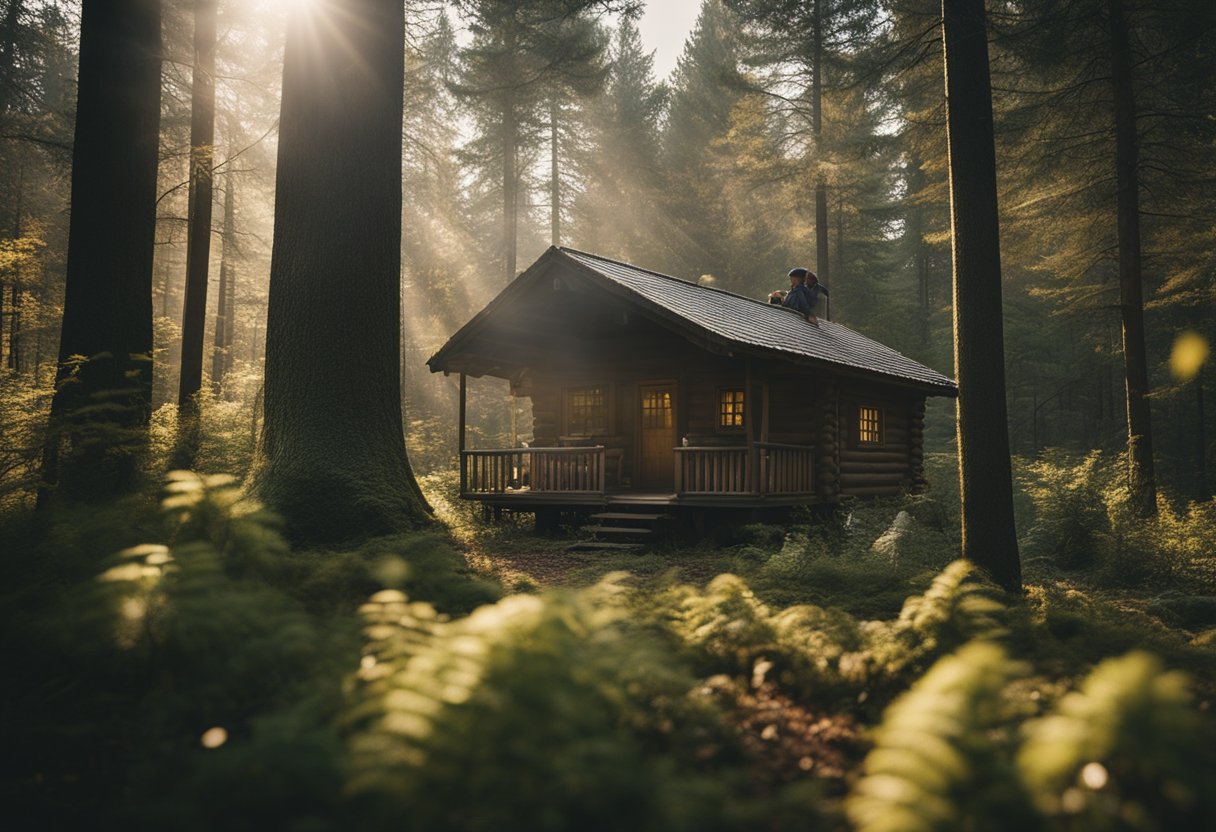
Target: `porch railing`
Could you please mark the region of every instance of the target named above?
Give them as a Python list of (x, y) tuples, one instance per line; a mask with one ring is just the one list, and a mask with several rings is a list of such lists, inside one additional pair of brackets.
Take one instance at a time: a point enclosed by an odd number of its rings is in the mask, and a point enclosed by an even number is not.
[(813, 447), (775, 443), (755, 443), (760, 455), (760, 478), (763, 494), (781, 495), (808, 494), (813, 493), (814, 451)]
[(509, 494), (523, 491), (602, 494), (605, 490), (605, 448), (601, 446), (592, 447), (467, 450), (461, 453), (461, 494)]
[(676, 447), (676, 493), (687, 495), (794, 495), (813, 493), (813, 447), (775, 443), (754, 443), (754, 454), (759, 457), (753, 467), (753, 457), (747, 446), (717, 447)]
[(750, 457), (746, 446), (732, 447), (693, 447), (675, 447), (675, 489), (677, 493), (691, 495), (723, 495), (752, 493)]

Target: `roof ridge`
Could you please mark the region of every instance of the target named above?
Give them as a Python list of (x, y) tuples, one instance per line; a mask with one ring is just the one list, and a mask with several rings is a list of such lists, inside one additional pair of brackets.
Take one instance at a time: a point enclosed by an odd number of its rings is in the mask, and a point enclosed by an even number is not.
[[(616, 265), (623, 266), (651, 275), (709, 291), (715, 292), (744, 300), (766, 307), (779, 307), (775, 304), (718, 287), (706, 285), (635, 265), (624, 261), (617, 260), (593, 253), (566, 246), (559, 246), (557, 250), (576, 254)], [(839, 325), (821, 318), (821, 323), (825, 322)]]

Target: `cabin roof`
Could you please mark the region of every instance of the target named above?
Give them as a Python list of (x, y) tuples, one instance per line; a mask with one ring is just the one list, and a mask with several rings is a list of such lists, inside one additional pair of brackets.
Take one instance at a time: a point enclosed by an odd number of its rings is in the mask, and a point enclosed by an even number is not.
[(831, 365), (925, 388), (939, 395), (955, 396), (957, 389), (954, 380), (840, 324), (821, 319), (815, 328), (795, 312), (767, 302), (685, 280), (574, 249), (553, 247), (455, 335), (427, 362), (433, 372), (448, 369), (446, 360), (464, 336), (530, 280), (547, 271), (544, 266), (558, 260), (568, 265), (615, 294), (708, 340), (769, 357)]

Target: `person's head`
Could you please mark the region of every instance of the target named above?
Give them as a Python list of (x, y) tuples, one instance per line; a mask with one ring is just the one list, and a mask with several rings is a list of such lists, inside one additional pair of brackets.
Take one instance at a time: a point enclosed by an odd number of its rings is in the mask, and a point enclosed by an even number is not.
[(790, 282), (791, 289), (806, 282), (808, 270), (804, 268), (799, 267), (790, 270), (788, 274)]
[(806, 277), (806, 281), (805, 281), (808, 286), (812, 286), (818, 283), (817, 275), (813, 272), (808, 271)]

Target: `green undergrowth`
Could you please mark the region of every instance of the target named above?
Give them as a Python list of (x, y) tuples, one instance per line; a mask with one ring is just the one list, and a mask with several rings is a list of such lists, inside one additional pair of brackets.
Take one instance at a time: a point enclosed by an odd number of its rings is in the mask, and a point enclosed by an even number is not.
[(1198, 773), (1212, 770), (1216, 642), (1200, 588), (1184, 589), (1183, 576), (1204, 559), (1202, 506), (1154, 520), (1171, 531), (1172, 566), (1143, 589), (1107, 581), (1101, 544), (1117, 525), (1071, 539), (1099, 549), (1088, 564), (1044, 552), (1050, 524), (1066, 522), (1029, 490), (1019, 494), (1031, 513), (1026, 592), (1005, 594), (954, 554), (957, 522), (941, 495), (845, 505), (833, 515), (735, 527), (697, 545), (672, 540), (640, 555), (567, 554), (568, 537), (536, 537), (522, 517), (489, 524), (453, 495), (451, 476), (428, 479), (428, 495), (450, 530), (381, 537), (349, 550), (302, 550), (287, 546), (279, 520), (246, 497), (231, 478), (178, 472), (159, 497), (136, 497), (101, 507), (61, 506), (46, 515), (6, 514), (0, 632), (9, 670), (2, 726), (8, 747), (2, 809), (12, 828), (215, 828), (499, 830), (1008, 829), (1206, 828), (1214, 809)]

